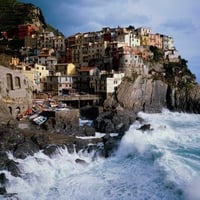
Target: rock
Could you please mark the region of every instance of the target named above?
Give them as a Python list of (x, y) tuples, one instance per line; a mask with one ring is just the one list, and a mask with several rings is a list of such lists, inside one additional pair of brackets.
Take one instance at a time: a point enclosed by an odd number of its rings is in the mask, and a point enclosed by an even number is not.
[[(9, 159), (6, 153), (6, 152), (1, 151), (0, 154), (1, 159), (0, 160), (0, 170), (7, 170), (14, 176), (19, 176), (19, 170), (17, 166), (18, 163), (14, 161)], [(0, 180), (2, 177), (1, 175), (1, 177)]]
[(5, 195), (7, 192), (5, 186), (1, 186), (0, 189), (0, 195)]
[(136, 117), (136, 116), (132, 110), (125, 109), (121, 109), (119, 110), (107, 111), (105, 112), (100, 114), (94, 122), (94, 126), (96, 131), (98, 132), (107, 133), (119, 133), (122, 135), (127, 131), (130, 125), (131, 124), (132, 124)]
[(81, 127), (80, 128), (81, 135), (86, 136), (95, 136), (95, 132), (96, 132), (94, 128), (90, 126), (85, 125)]
[(8, 181), (8, 180), (5, 175), (5, 173), (0, 173), (0, 185), (6, 186), (5, 185)]
[(47, 134), (42, 133), (38, 133), (38, 134), (33, 135), (31, 138), (32, 141), (39, 146), (40, 149), (44, 149), (45, 147), (49, 145), (49, 139)]
[(87, 164), (87, 162), (85, 160), (79, 159), (78, 158), (74, 161), (77, 163), (83, 165)]
[(120, 141), (118, 137), (111, 137), (107, 135), (108, 136), (104, 136), (103, 138), (104, 148), (102, 150), (102, 155), (106, 158), (112, 155), (117, 148), (118, 148), (119, 144)]
[(31, 141), (27, 141), (21, 144), (18, 144), (16, 148), (13, 153), (13, 154), (16, 158), (20, 158), (23, 159), (30, 155), (33, 156), (34, 154), (35, 153), (39, 151), (40, 150), (39, 146), (34, 143), (30, 140)]
[(136, 113), (140, 111), (151, 112), (161, 112), (162, 108), (166, 106), (166, 102), (167, 84), (163, 82), (160, 80), (156, 80), (149, 78), (145, 78), (144, 76), (140, 75), (139, 75), (134, 82), (134, 83), (126, 81), (123, 81), (121, 85), (119, 87), (116, 94), (119, 104), (123, 106), (125, 108), (133, 109)]
[(8, 160), (5, 164), (5, 169), (11, 172), (11, 175), (16, 176), (14, 177), (20, 176), (20, 171), (18, 167), (17, 168), (18, 163), (12, 160)]
[(95, 106), (88, 106), (90, 105), (80, 108), (80, 114), (81, 118), (87, 119), (90, 120), (94, 120), (98, 117), (99, 113), (99, 108)]
[(60, 148), (62, 149), (66, 149), (67, 147), (67, 145), (62, 144), (64, 145), (55, 145), (54, 144), (47, 146), (43, 151), (43, 153), (49, 156), (50, 157), (58, 153)]
[(17, 121), (15, 120), (14, 119), (9, 111), (8, 107), (1, 99), (0, 97), (0, 126), (10, 126), (12, 127), (17, 125)]
[(151, 130), (151, 125), (149, 124), (145, 124), (143, 125), (139, 128), (136, 130), (140, 130), (144, 132), (145, 131), (153, 130), (152, 128)]

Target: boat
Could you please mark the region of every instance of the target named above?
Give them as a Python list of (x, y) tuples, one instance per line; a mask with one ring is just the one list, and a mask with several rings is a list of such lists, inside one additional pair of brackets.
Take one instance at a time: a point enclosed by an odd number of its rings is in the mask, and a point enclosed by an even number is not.
[(29, 116), (29, 120), (32, 120), (39, 116), (39, 113), (34, 113), (36, 114), (33, 114)]
[(47, 121), (47, 117), (45, 116), (39, 116), (35, 118), (34, 117), (33, 121), (35, 124), (40, 125), (41, 125)]

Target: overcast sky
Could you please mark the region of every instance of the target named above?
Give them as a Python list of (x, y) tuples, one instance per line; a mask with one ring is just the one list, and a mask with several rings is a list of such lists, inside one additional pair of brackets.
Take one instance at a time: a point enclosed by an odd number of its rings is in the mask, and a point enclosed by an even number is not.
[(192, 72), (197, 76), (198, 82), (200, 82), (200, 46), (198, 41), (200, 41), (200, 0), (170, 0), (166, 1), (162, 0), (19, 0), (26, 3), (32, 3), (41, 8), (47, 23), (58, 29), (60, 31), (67, 37), (78, 32), (97, 31), (107, 26), (112, 27), (116, 27), (118, 26), (123, 27), (131, 25), (137, 28), (143, 26), (152, 28), (153, 33), (159, 33), (171, 36), (174, 38), (174, 43), (182, 58), (188, 60), (188, 65)]

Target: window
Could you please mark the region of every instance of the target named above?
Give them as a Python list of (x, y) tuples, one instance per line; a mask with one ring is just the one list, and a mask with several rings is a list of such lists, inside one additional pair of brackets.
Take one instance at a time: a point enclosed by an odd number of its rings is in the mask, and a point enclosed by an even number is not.
[(13, 90), (13, 85), (12, 74), (8, 74), (6, 75), (7, 81), (7, 89), (9, 90)]
[(19, 77), (15, 77), (15, 88), (19, 89), (20, 88), (21, 88), (20, 78)]

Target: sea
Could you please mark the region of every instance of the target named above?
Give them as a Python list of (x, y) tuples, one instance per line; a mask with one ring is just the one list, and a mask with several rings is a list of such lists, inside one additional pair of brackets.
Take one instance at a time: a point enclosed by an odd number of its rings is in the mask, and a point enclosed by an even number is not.
[[(189, 114), (169, 111), (164, 109), (160, 114), (148, 114), (141, 111), (138, 115), (144, 122), (137, 121), (132, 124), (121, 140), (119, 147), (109, 158), (96, 157), (94, 160), (94, 152), (88, 153), (81, 152), (69, 154), (67, 149), (58, 149), (58, 152), (50, 158), (41, 152), (36, 153), (34, 156), (30, 156), (25, 159), (16, 159), (9, 154), (10, 158), (18, 162), (21, 173), (21, 177), (13, 177), (8, 171), (3, 171), (9, 180), (6, 187), (8, 193), (14, 194), (6, 197), (0, 196), (0, 199), (33, 200), (200, 200), (200, 114)], [(139, 130), (141, 123), (146, 124), (151, 124), (150, 129), (145, 131)], [(84, 160), (84, 163), (76, 163), (77, 159)]]

